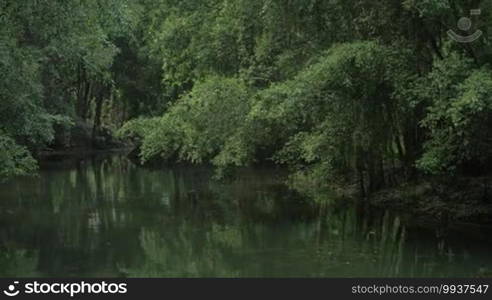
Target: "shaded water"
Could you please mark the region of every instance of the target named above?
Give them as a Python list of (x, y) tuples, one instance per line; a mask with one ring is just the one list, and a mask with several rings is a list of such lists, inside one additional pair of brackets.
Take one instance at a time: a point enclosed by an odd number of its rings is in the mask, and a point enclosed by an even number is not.
[(472, 277), (492, 269), (492, 240), (489, 229), (479, 227), (458, 231), (446, 228), (422, 228), (411, 223), (411, 219), (388, 212), (361, 209), (347, 201), (334, 201), (327, 195), (321, 204), (282, 185), (278, 170), (244, 170), (234, 182), (220, 183), (210, 179), (210, 171), (203, 168), (182, 168), (151, 170), (137, 167), (118, 154), (45, 163), (39, 177), (19, 179), (0, 185), (0, 276), (109, 277), (310, 277)]

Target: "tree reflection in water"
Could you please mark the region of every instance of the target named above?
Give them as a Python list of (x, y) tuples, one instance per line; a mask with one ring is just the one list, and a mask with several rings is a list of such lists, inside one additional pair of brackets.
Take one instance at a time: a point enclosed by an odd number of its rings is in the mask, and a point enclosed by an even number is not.
[(203, 277), (442, 277), (475, 276), (479, 270), (492, 266), (492, 258), (487, 254), (491, 244), (486, 232), (466, 236), (448, 229), (446, 235), (436, 237), (434, 229), (416, 226), (411, 217), (386, 211), (376, 211), (350, 201), (336, 199), (327, 192), (314, 195), (297, 192), (282, 184), (278, 170), (244, 170), (232, 182), (222, 183), (210, 179), (211, 171), (205, 168), (172, 168), (146, 169), (137, 167), (119, 154), (45, 164), (41, 177), (16, 180), (3, 185), (0, 194), (0, 276), (58, 276)]

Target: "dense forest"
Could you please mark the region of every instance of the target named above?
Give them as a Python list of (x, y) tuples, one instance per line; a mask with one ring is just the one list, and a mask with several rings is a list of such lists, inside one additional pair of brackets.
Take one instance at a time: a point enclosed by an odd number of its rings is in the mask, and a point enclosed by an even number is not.
[[(158, 160), (214, 165), (218, 175), (228, 175), (236, 168), (261, 163), (272, 163), (288, 167), (295, 178), (323, 184), (329, 182), (355, 182), (364, 194), (423, 177), (485, 177), (492, 169), (492, 49), (489, 34), (492, 29), (492, 1), (488, 0), (349, 0), (101, 0), (79, 1), (46, 0), (26, 1), (0, 0), (0, 178), (34, 174), (41, 153), (63, 149), (101, 149), (131, 142), (136, 146), (142, 163)], [(457, 27), (458, 20), (472, 20), (470, 31), (481, 30), (483, 36), (471, 43), (460, 43), (447, 36), (450, 29), (467, 36), (466, 26)], [(480, 14), (470, 14), (472, 9), (481, 9)]]

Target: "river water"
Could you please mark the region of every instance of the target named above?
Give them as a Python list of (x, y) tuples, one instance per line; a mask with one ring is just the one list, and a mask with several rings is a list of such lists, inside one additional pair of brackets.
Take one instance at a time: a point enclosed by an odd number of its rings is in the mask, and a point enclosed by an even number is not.
[(484, 227), (458, 225), (453, 228), (416, 224), (411, 217), (383, 210), (365, 209), (347, 200), (337, 200), (329, 196), (313, 198), (291, 189), (282, 183), (282, 171), (273, 169), (249, 169), (241, 171), (233, 181), (219, 182), (211, 179), (212, 171), (206, 168), (174, 167), (149, 169), (138, 167), (119, 154), (63, 159), (59, 158), (43, 163), (38, 177), (16, 179), (0, 185), (0, 277), (46, 276), (51, 277), (475, 277), (492, 271), (492, 229)]

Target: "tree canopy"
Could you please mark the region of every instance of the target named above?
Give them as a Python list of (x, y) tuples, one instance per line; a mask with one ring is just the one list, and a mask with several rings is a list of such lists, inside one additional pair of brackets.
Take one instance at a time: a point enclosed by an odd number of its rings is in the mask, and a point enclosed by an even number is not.
[[(73, 145), (76, 139), (73, 128), (82, 123), (90, 125), (95, 140), (105, 129), (136, 142), (143, 162), (156, 159), (214, 164), (220, 172), (260, 162), (271, 162), (289, 167), (296, 174), (321, 182), (357, 179), (363, 191), (370, 192), (404, 179), (436, 174), (479, 175), (489, 172), (492, 159), (492, 50), (490, 40), (492, 1), (408, 0), (342, 0), (202, 0), (93, 1), (3, 1), (0, 7), (0, 71), (4, 74), (0, 80), (0, 146), (5, 148), (1, 174), (31, 173), (36, 164), (31, 155), (49, 147)], [(484, 34), (472, 43), (460, 43), (447, 36), (450, 29), (465, 35), (456, 25), (459, 19), (468, 16), (474, 22), (471, 31), (480, 29)], [(481, 9), (480, 16), (470, 16), (470, 9)]]

